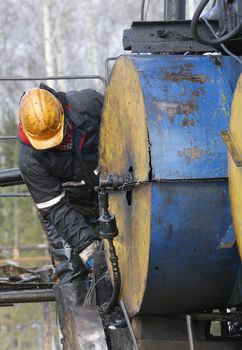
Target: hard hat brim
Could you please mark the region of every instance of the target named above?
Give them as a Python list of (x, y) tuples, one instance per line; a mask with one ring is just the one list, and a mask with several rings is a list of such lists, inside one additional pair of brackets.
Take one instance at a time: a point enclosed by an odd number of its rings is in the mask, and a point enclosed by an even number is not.
[(35, 149), (42, 150), (52, 148), (58, 145), (62, 142), (64, 134), (64, 115), (62, 112), (61, 118), (60, 125), (61, 123), (59, 130), (53, 135), (52, 135), (49, 137), (39, 139), (33, 137), (27, 133), (26, 134), (28, 135), (26, 135), (29, 140), (31, 144)]

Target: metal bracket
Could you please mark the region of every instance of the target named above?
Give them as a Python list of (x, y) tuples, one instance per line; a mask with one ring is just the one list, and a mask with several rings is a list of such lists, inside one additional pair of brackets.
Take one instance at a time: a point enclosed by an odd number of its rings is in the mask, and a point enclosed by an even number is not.
[(242, 167), (242, 156), (230, 132), (231, 131), (222, 131), (221, 134), (227, 146), (228, 150), (234, 161), (237, 167)]
[(128, 174), (124, 175), (111, 174), (105, 177), (101, 176), (99, 186), (96, 186), (95, 189), (98, 193), (102, 189), (100, 188), (105, 187), (107, 192), (114, 191), (131, 191), (133, 188), (142, 184), (150, 184), (150, 180), (143, 180), (135, 181), (134, 182), (132, 173), (126, 173)]

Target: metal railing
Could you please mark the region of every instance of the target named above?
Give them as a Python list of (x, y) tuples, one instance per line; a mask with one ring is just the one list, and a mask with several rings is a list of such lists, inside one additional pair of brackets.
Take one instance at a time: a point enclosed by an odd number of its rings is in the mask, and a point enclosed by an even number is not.
[[(67, 75), (65, 76), (48, 76), (22, 77), (2, 77), (0, 78), (0, 82), (17, 81), (47, 81), (66, 80), (99, 80), (102, 82), (103, 88), (102, 88), (104, 93), (107, 83), (106, 78), (100, 75)], [(30, 194), (26, 192), (27, 193), (4, 193), (0, 194), (0, 198), (7, 197), (5, 198), (26, 197), (30, 197)], [(18, 137), (14, 135), (8, 135), (4, 136), (0, 136), (0, 141), (15, 141), (19, 138)], [(114, 58), (111, 58), (107, 60), (110, 60)], [(14, 182), (13, 185), (15, 185)]]
[(105, 61), (105, 80), (107, 85), (109, 78), (109, 62), (111, 61), (115, 61), (119, 58), (117, 57), (108, 57)]
[[(107, 83), (106, 78), (100, 75), (71, 75), (69, 76), (59, 76), (39, 77), (40, 76), (32, 77), (4, 77), (0, 78), (0, 82), (15, 81), (44, 81), (63, 80), (100, 80), (102, 83), (103, 87), (102, 89), (104, 93)], [(0, 136), (0, 141), (8, 141), (17, 140), (17, 136)]]
[(105, 91), (106, 85), (106, 78), (100, 75), (68, 75), (66, 76), (57, 76), (39, 77), (40, 76), (32, 77), (4, 77), (0, 78), (0, 82), (2, 81), (6, 82), (7, 81), (40, 81), (67, 80), (98, 80), (102, 81), (103, 85), (103, 92)]

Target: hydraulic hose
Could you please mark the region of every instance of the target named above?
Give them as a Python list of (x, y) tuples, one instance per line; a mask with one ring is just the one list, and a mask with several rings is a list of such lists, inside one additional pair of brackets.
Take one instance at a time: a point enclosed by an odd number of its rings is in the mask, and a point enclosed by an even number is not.
[(113, 242), (113, 239), (108, 239), (109, 245), (110, 259), (113, 272), (113, 292), (108, 304), (105, 305), (104, 310), (103, 310), (105, 314), (110, 314), (113, 310), (113, 308), (117, 305), (120, 292), (121, 284), (121, 279), (119, 267), (118, 262), (118, 256), (117, 256)]
[(201, 37), (198, 31), (198, 22), (202, 12), (210, 0), (202, 0), (195, 12), (191, 23), (191, 29), (193, 37), (195, 40), (206, 45), (216, 45), (221, 44), (231, 39), (239, 33), (242, 29), (242, 22), (237, 25), (233, 30), (226, 34), (218, 38), (213, 39), (209, 39)]
[(119, 266), (118, 258), (114, 244), (113, 239), (115, 237), (118, 235), (118, 230), (116, 224), (116, 220), (114, 216), (110, 215), (109, 210), (108, 196), (107, 187), (109, 185), (114, 186), (124, 182), (124, 178), (123, 177), (111, 175), (104, 179), (100, 178), (100, 182), (102, 186), (95, 189), (99, 191), (99, 203), (100, 211), (99, 224), (100, 228), (99, 237), (108, 241), (109, 249), (110, 261), (113, 274), (113, 290), (112, 295), (108, 303), (102, 306), (102, 311), (106, 314), (110, 314), (115, 306), (117, 305), (120, 292), (121, 284), (121, 276)]

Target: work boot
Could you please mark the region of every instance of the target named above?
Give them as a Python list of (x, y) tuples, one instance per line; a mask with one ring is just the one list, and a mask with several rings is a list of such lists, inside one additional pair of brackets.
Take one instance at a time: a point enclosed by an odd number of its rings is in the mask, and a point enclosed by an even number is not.
[(71, 282), (76, 279), (81, 280), (86, 279), (88, 272), (81, 260), (77, 252), (66, 242), (62, 239), (58, 239), (49, 243), (49, 251), (51, 256), (53, 267), (54, 265), (55, 271), (52, 279), (56, 282), (58, 280), (59, 284), (66, 284)]
[(69, 313), (77, 308), (77, 307), (82, 305), (87, 291), (87, 281), (78, 281), (76, 280), (71, 283), (55, 285), (53, 289), (54, 294), (56, 299), (56, 307), (59, 327), (62, 335), (61, 343), (63, 344), (63, 350), (71, 350), (66, 347), (68, 340), (66, 336), (67, 332), (67, 328), (69, 327), (68, 320)]

